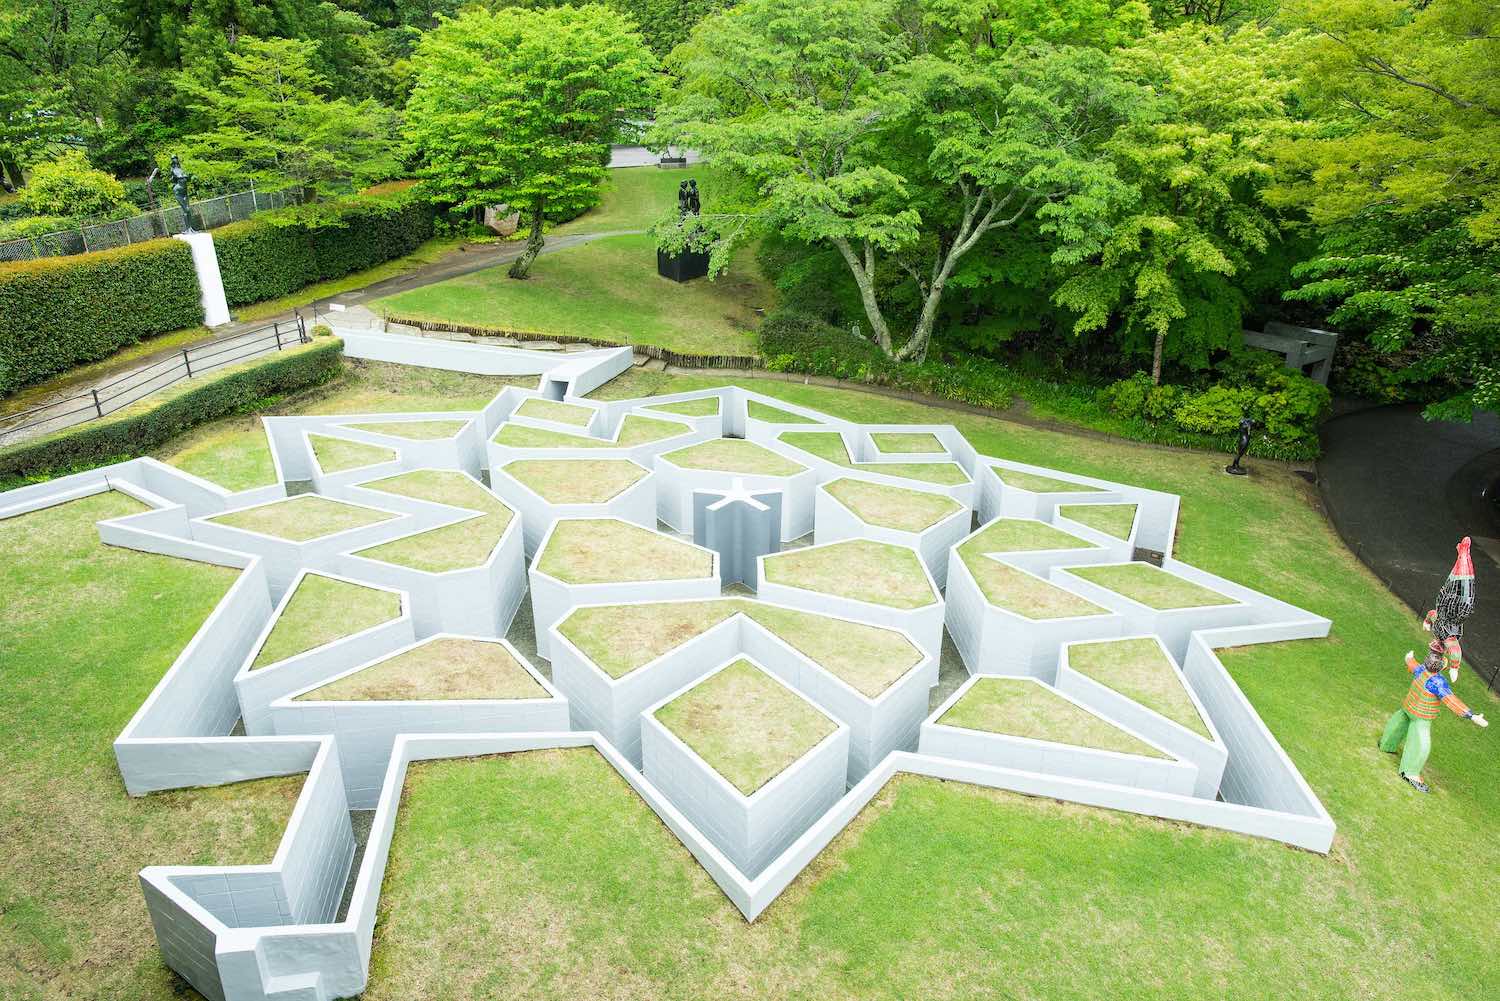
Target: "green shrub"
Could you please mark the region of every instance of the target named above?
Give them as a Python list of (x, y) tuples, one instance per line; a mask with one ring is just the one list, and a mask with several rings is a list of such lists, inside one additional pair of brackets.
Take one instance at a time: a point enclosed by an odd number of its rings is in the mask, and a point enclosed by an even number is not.
[(168, 238), (107, 251), (0, 265), (0, 392), (8, 392), (83, 363), (99, 360), (132, 343), (163, 332), (194, 326), (202, 322), (200, 294), (188, 245)]
[(1256, 421), (1257, 454), (1303, 459), (1317, 455), (1317, 425), (1327, 416), (1332, 401), (1328, 390), (1299, 373), (1286, 369), (1277, 357), (1263, 352), (1244, 352), (1216, 370), (1221, 381), (1200, 390), (1171, 385), (1151, 386), (1150, 377), (1140, 371), (1105, 388), (1098, 393), (1099, 403), (1117, 417), (1224, 441), (1237, 433), (1240, 420), (1247, 415)]
[(1236, 431), (1242, 418), (1251, 413), (1256, 396), (1252, 389), (1215, 385), (1201, 393), (1189, 396), (1171, 413), (1175, 423), (1184, 430), (1209, 435), (1222, 435)]
[(187, 387), (179, 393), (154, 400), (148, 399), (109, 416), (45, 438), (22, 443), (0, 452), (0, 489), (7, 489), (19, 482), (36, 481), (141, 455), (202, 423), (236, 413), (253, 411), (279, 396), (330, 381), (340, 372), (343, 342), (335, 338), (264, 359), (249, 362), (179, 385)]
[(1120, 380), (1101, 390), (1099, 396), (1101, 404), (1109, 409), (1112, 414), (1123, 418), (1135, 418), (1143, 415), (1149, 393), (1153, 388), (1150, 377), (1141, 371), (1128, 378)]
[(110, 214), (129, 206), (124, 185), (110, 174), (93, 168), (82, 150), (67, 150), (54, 160), (33, 167), (27, 185), (20, 191), (20, 199), (34, 214), (60, 216), (90, 216)]
[(344, 276), (409, 253), (434, 235), (434, 213), (430, 204), (407, 192), (387, 196), (356, 198), (341, 202), (269, 213), (215, 230), (214, 237), (226, 298), (232, 307), (287, 296), (310, 284)]
[(1140, 372), (1099, 389), (1079, 379), (1066, 380), (1030, 374), (993, 360), (957, 350), (919, 364), (893, 362), (872, 344), (803, 311), (781, 307), (768, 314), (759, 331), (760, 353), (766, 368), (895, 388), (990, 409), (1007, 409), (1016, 396), (1027, 400), (1033, 413), (1135, 440), (1224, 451), (1232, 450), (1240, 419), (1247, 412), (1259, 423), (1249, 451), (1255, 456), (1301, 461), (1318, 456), (1317, 424), (1328, 414), (1329, 391), (1301, 375), (1283, 368), (1276, 357), (1258, 351), (1233, 361), (1226, 374), (1243, 384), (1221, 383), (1199, 391), (1175, 385), (1153, 386), (1149, 375)]
[(1143, 416), (1152, 420), (1164, 420), (1172, 414), (1184, 397), (1184, 390), (1177, 386), (1168, 384), (1150, 387), (1146, 395), (1143, 408)]

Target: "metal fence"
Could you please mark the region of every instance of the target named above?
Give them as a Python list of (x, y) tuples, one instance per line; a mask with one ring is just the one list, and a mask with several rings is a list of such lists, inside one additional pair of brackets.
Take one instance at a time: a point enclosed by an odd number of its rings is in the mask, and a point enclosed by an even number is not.
[[(168, 236), (185, 231), (182, 209), (175, 203), (155, 211), (120, 220), (85, 223), (77, 227), (52, 233), (0, 242), (0, 262), (17, 261), (53, 256), (63, 256), (108, 249)], [(210, 199), (190, 203), (195, 229), (207, 230), (248, 218), (258, 212), (298, 204), (301, 196), (295, 189), (266, 193), (251, 189)]]
[(295, 320), (283, 320), (239, 334), (231, 335), (181, 350), (172, 355), (81, 393), (22, 411), (0, 416), (0, 446), (12, 444), (29, 437), (50, 433), (104, 417), (185, 379), (200, 376), (221, 367), (310, 341), (305, 321), (298, 315)]

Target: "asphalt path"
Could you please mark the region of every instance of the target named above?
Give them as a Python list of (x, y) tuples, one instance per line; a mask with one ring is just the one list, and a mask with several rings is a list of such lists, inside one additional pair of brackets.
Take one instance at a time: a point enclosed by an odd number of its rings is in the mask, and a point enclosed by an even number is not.
[(1329, 420), (1321, 429), (1323, 457), (1317, 463), (1318, 480), (1328, 514), (1344, 541), (1417, 615), (1429, 610), (1453, 563), (1456, 543), (1465, 535), (1472, 536), (1476, 581), (1476, 608), (1465, 625), (1463, 645), (1466, 662), (1500, 691), (1495, 672), (1500, 671), (1500, 417), (1483, 413), (1470, 425), (1424, 421), (1417, 406), (1388, 406), (1354, 412)]

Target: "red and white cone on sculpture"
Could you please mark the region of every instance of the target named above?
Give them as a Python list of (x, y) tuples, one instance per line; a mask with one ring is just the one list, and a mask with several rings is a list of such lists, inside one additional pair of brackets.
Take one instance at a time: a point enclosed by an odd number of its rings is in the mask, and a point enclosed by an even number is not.
[(1448, 577), (1438, 593), (1435, 609), (1434, 633), (1441, 639), (1461, 632), (1462, 623), (1471, 614), (1474, 604), (1474, 570), (1470, 549), (1472, 540), (1465, 536), (1457, 546), (1457, 557)]

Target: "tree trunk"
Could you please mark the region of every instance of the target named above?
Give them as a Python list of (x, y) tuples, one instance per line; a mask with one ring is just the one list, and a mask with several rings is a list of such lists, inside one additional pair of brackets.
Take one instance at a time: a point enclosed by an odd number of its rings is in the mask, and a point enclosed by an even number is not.
[(24, 174), (18, 162), (8, 155), (0, 155), (0, 168), (9, 178), (8, 186), (13, 190), (20, 190), (24, 185)]
[(858, 287), (866, 314), (870, 322), (876, 343), (887, 356), (891, 355), (891, 340), (888, 326), (879, 305), (874, 286), (873, 269), (873, 250), (866, 244), (866, 263), (862, 264), (847, 241), (841, 239), (832, 241), (844, 258)]
[(1154, 344), (1152, 368), (1152, 379), (1153, 385), (1160, 385), (1164, 348), (1164, 343), (1166, 334), (1165, 330), (1158, 330)]
[(526, 279), (530, 268), (544, 246), (543, 228), (544, 216), (544, 205), (540, 200), (533, 208), (530, 228), (524, 252), (512, 264), (507, 273), (511, 279)]

